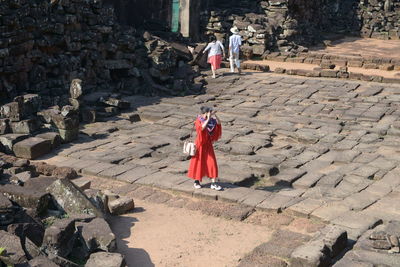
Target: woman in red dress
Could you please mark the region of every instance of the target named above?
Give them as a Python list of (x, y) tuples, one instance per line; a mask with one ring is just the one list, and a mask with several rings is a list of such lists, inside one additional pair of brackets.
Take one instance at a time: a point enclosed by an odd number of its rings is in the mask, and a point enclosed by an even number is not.
[(201, 182), (203, 177), (209, 177), (212, 181), (210, 188), (218, 191), (222, 189), (216, 182), (218, 175), (218, 168), (213, 146), (213, 142), (217, 141), (221, 136), (222, 132), (221, 123), (214, 110), (208, 107), (201, 107), (201, 115), (198, 116), (195, 122), (195, 126), (197, 135), (195, 142), (197, 151), (195, 156), (191, 158), (190, 164), (188, 172), (188, 177), (195, 180), (193, 186), (197, 189), (201, 188)]

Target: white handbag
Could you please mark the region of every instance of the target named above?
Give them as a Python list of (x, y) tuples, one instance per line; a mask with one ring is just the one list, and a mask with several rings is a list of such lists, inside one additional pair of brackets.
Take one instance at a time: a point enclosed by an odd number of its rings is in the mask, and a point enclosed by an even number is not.
[(183, 153), (186, 154), (191, 155), (189, 156), (194, 156), (196, 153), (196, 147), (195, 143), (189, 141), (185, 141), (184, 144), (183, 149)]
[(192, 134), (194, 129), (194, 125), (190, 133), (189, 141), (185, 141), (183, 147), (183, 153), (188, 155), (191, 156), (195, 156), (196, 154), (196, 146), (194, 142), (190, 140), (192, 140)]

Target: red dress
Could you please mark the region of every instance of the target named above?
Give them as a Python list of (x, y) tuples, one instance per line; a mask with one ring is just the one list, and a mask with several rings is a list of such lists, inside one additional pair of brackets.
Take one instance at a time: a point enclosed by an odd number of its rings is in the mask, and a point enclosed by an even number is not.
[(213, 142), (217, 141), (221, 136), (222, 132), (222, 128), (220, 124), (217, 124), (211, 133), (207, 130), (207, 126), (203, 131), (202, 128), (202, 123), (200, 119), (196, 119), (195, 124), (196, 131), (197, 135), (195, 142), (197, 150), (196, 155), (191, 158), (188, 173), (188, 177), (193, 179), (201, 181), (204, 176), (211, 178), (218, 178), (218, 168), (216, 159), (213, 147)]

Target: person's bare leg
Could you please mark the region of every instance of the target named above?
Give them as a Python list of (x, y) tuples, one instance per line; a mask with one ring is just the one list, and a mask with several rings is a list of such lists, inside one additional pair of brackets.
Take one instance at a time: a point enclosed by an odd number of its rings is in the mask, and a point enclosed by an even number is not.
[(215, 78), (216, 78), (216, 72), (213, 66), (211, 66), (212, 73), (212, 77)]

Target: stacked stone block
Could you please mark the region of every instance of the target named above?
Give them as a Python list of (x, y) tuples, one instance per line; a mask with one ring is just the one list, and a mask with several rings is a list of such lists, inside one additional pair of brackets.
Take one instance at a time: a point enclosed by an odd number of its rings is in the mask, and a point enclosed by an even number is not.
[[(102, 5), (102, 1), (89, 0), (63, 1), (55, 1), (39, 0), (37, 1), (3, 1), (0, 6), (0, 64), (0, 102), (4, 103), (25, 92), (41, 95), (44, 106), (58, 105), (68, 98), (68, 90), (70, 82), (74, 79), (81, 79), (89, 92), (101, 89), (106, 90), (114, 89), (128, 93), (152, 93), (157, 92), (157, 88), (147, 82), (143, 83), (142, 72), (150, 67), (154, 60), (145, 46), (141, 33), (132, 28), (126, 28), (116, 23), (113, 8)], [(168, 74), (172, 73), (178, 64), (179, 57), (167, 57), (161, 62), (167, 62)], [(156, 84), (172, 87), (174, 78), (170, 75), (167, 80), (155, 80)], [(168, 44), (160, 48), (164, 50), (168, 48), (174, 53)]]

